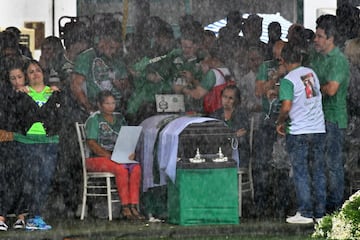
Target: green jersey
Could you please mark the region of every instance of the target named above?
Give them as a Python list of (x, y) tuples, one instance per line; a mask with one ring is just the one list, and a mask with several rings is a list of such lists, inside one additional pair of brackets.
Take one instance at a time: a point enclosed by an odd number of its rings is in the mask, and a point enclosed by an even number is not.
[(86, 138), (89, 139), (95, 140), (100, 146), (109, 151), (112, 152), (114, 148), (118, 134), (122, 126), (128, 125), (127, 124), (123, 116), (119, 113), (113, 113), (114, 119), (113, 123), (108, 122), (103, 116), (101, 112), (97, 111), (90, 116), (87, 120), (85, 124)]
[[(277, 70), (279, 66), (278, 61), (274, 60), (267, 60), (269, 61), (264, 61), (259, 67), (259, 69), (256, 76), (256, 80), (259, 81), (264, 81), (264, 82), (268, 81), (271, 77)], [(270, 117), (275, 119), (277, 115), (281, 106), (281, 104), (277, 98), (269, 100), (264, 94), (262, 97), (262, 105), (263, 111), (265, 114), (266, 118)]]
[(104, 56), (100, 56), (96, 53), (95, 49), (91, 48), (79, 54), (75, 60), (74, 68), (74, 72), (75, 72), (84, 76), (86, 80), (86, 91), (87, 97), (90, 103), (96, 106), (96, 98), (98, 93), (103, 90), (110, 90), (115, 97), (116, 102), (119, 107), (122, 95), (121, 91), (116, 88), (113, 84), (113, 81), (127, 78), (128, 76), (127, 70), (124, 62), (121, 57), (118, 57), (113, 59), (109, 59)]
[(321, 85), (325, 84), (329, 81), (335, 81), (339, 83), (339, 87), (335, 95), (331, 96), (325, 95), (322, 99), (323, 105), (323, 109), (325, 116), (325, 120), (333, 123), (337, 123), (339, 128), (346, 128), (348, 120), (347, 117), (347, 106), (346, 99), (350, 76), (349, 64), (345, 56), (338, 47), (337, 47), (325, 55), (318, 53), (313, 53), (310, 64), (318, 76)]

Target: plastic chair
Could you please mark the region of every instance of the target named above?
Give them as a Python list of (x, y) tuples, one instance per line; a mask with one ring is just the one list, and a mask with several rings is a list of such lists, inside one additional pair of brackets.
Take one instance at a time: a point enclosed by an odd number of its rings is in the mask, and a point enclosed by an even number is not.
[[(108, 211), (109, 222), (112, 220), (112, 203), (117, 202), (121, 200), (112, 198), (112, 194), (117, 193), (117, 189), (116, 186), (112, 187), (111, 180), (113, 178), (115, 178), (115, 175), (109, 172), (88, 172), (86, 168), (85, 162), (88, 155), (88, 150), (86, 146), (85, 124), (83, 124), (76, 122), (76, 128), (80, 150), (81, 151), (83, 174), (83, 197), (82, 204), (81, 215), (80, 219), (83, 220), (85, 215), (87, 197), (107, 197)], [(99, 181), (100, 179), (106, 180), (104, 185), (104, 181)]]
[(239, 205), (238, 210), (239, 217), (243, 216), (242, 215), (242, 194), (245, 193), (249, 193), (250, 191), (252, 202), (254, 199), (254, 188), (253, 184), (252, 167), (253, 147), (254, 126), (254, 117), (251, 117), (250, 122), (249, 144), (250, 152), (250, 156), (249, 161), (248, 168), (239, 168), (238, 173), (238, 201)]

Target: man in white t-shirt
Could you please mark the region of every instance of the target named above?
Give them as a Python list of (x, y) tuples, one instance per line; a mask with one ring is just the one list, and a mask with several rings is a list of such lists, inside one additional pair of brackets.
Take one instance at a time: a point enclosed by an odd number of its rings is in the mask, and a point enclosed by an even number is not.
[(325, 161), (324, 156), (325, 125), (324, 116), (322, 108), (322, 96), (320, 90), (320, 84), (317, 75), (312, 69), (301, 66), (302, 57), (300, 48), (287, 44), (283, 49), (281, 55), (284, 61), (284, 65), (288, 73), (280, 82), (279, 98), (281, 102), (281, 108), (276, 127), (277, 132), (281, 135), (286, 136), (286, 148), (288, 152), (293, 172), (293, 181), (295, 186), (297, 205), (297, 213), (293, 216), (286, 219), (288, 223), (304, 224), (313, 223), (313, 219), (318, 220), (325, 216), (326, 194)]

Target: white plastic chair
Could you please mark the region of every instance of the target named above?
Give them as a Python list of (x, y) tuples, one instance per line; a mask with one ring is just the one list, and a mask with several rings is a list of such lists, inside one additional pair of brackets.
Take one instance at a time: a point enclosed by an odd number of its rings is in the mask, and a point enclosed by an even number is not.
[(238, 214), (240, 218), (242, 215), (242, 194), (250, 192), (251, 198), (253, 202), (254, 198), (254, 189), (253, 184), (252, 167), (253, 147), (254, 127), (254, 117), (251, 117), (250, 122), (249, 142), (250, 154), (248, 168), (239, 168), (238, 173), (238, 210)]
[[(115, 175), (109, 172), (89, 172), (87, 171), (85, 162), (88, 155), (88, 150), (86, 145), (85, 124), (80, 123), (76, 122), (76, 128), (81, 155), (82, 160), (83, 176), (83, 197), (82, 204), (81, 215), (80, 219), (83, 220), (85, 215), (87, 197), (107, 197), (108, 211), (109, 222), (112, 220), (112, 203), (117, 202), (121, 200), (112, 198), (112, 194), (117, 193), (117, 187), (112, 187), (111, 180), (113, 178), (115, 178)], [(103, 181), (99, 181), (101, 178), (107, 183), (105, 185)]]

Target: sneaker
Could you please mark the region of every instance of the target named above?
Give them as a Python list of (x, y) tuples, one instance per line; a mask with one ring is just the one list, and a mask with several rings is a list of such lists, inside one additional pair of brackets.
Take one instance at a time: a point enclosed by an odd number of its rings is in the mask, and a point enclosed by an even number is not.
[(287, 223), (300, 224), (308, 224), (313, 223), (313, 218), (310, 218), (301, 216), (300, 212), (297, 212), (294, 216), (290, 217), (289, 216), (286, 220)]
[(165, 221), (155, 217), (151, 214), (148, 214), (148, 221), (151, 223), (158, 223), (165, 222)]
[(6, 222), (0, 221), (0, 231), (7, 231), (8, 227), (5, 223)]
[(24, 229), (25, 227), (25, 221), (22, 219), (17, 219), (17, 221), (13, 224), (13, 228), (16, 229)]
[(163, 221), (160, 219), (156, 218), (152, 216), (151, 216), (148, 221), (151, 223), (160, 223)]
[(33, 218), (28, 219), (25, 228), (28, 230), (50, 230), (52, 228), (51, 226), (46, 224), (43, 219), (39, 216), (36, 216)]

